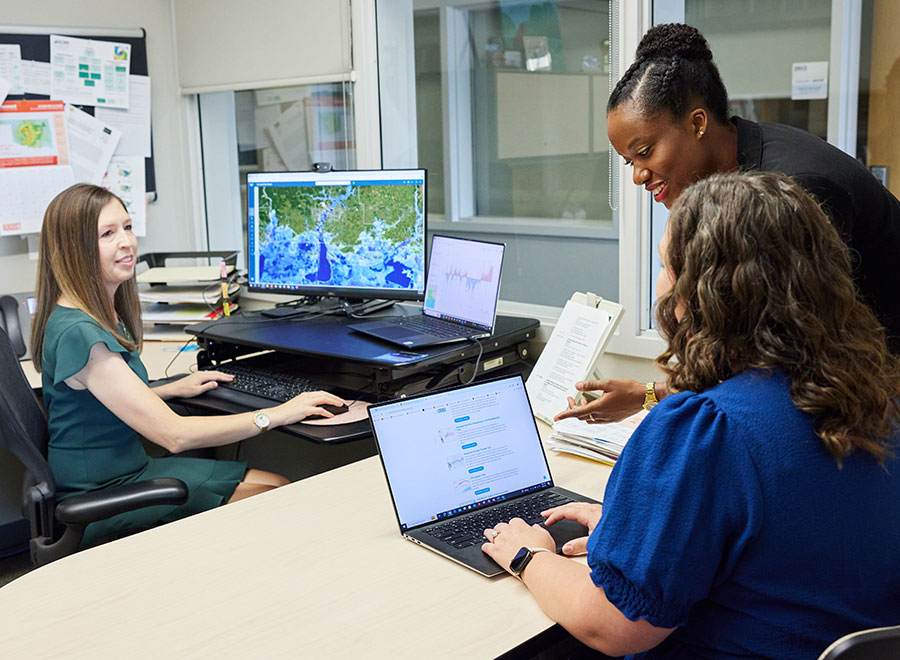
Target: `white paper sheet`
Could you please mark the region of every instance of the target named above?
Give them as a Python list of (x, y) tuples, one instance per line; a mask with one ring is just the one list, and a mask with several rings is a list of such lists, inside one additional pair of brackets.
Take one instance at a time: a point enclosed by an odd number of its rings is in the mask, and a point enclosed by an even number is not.
[(68, 137), (70, 163), (77, 182), (85, 182), (99, 185), (102, 181), (121, 136), (120, 130), (106, 126), (103, 122), (71, 105), (66, 105), (66, 125)]
[(607, 311), (569, 300), (560, 316), (552, 333), (526, 383), (527, 389), (534, 413), (538, 418), (550, 422), (555, 415), (568, 407), (567, 397), (578, 395), (575, 383), (587, 377), (596, 356), (604, 331), (613, 319)]
[(65, 104), (60, 101), (6, 101), (0, 108), (0, 168), (54, 165), (63, 165), (69, 163), (68, 146), (65, 122)]
[(312, 164), (307, 143), (307, 132), (305, 112), (303, 106), (299, 103), (293, 103), (288, 108), (276, 121), (265, 128), (271, 142), (289, 170), (309, 170)]
[(819, 61), (817, 62), (798, 62), (792, 63), (792, 77), (791, 100), (828, 99), (828, 61)]
[(15, 167), (0, 168), (0, 200), (4, 200), (0, 207), (0, 235), (5, 236), (35, 233), (40, 231), (45, 210), (50, 201), (60, 192), (75, 183), (71, 167), (67, 165), (49, 166)]
[(113, 156), (101, 185), (121, 198), (131, 218), (134, 233), (138, 236), (145, 236), (147, 211), (145, 172), (144, 158), (140, 156)]
[(76, 38), (57, 35), (50, 35), (51, 96), (73, 104), (129, 108), (129, 80), (131, 49), (130, 44)]
[(146, 158), (151, 156), (151, 87), (150, 78), (146, 76), (131, 75), (129, 85), (129, 108), (123, 109), (100, 107), (96, 108), (95, 113), (96, 118), (108, 125), (121, 131), (122, 137), (115, 151), (116, 156), (142, 156)]
[(22, 60), (22, 69), (24, 89), (25, 93), (45, 95), (50, 97), (51, 93), (51, 67), (49, 62), (44, 62), (28, 60)]
[(0, 105), (5, 100), (12, 87), (12, 83), (5, 79), (0, 76)]
[(270, 147), (261, 149), (263, 170), (270, 172), (287, 171), (287, 167), (274, 147)]
[(267, 126), (273, 123), (280, 117), (281, 113), (280, 105), (271, 105), (257, 108), (255, 112), (255, 133), (256, 147), (260, 149), (267, 148), (272, 148), (273, 146), (265, 130)]
[(24, 90), (21, 63), (21, 47), (17, 44), (0, 44), (0, 77), (8, 81), (11, 85), (9, 94), (23, 94)]

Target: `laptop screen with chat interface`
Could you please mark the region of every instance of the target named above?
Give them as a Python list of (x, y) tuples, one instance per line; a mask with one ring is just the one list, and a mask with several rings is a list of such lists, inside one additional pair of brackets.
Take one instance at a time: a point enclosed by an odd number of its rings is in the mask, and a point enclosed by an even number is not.
[(376, 406), (369, 410), (402, 531), (552, 485), (549, 469), (538, 434), (521, 377), (515, 376)]

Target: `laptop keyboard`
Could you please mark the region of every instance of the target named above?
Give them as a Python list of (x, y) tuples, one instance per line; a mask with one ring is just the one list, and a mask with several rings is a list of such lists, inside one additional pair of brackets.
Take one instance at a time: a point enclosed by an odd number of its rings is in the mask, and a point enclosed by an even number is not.
[(483, 531), (501, 522), (508, 522), (511, 518), (518, 517), (530, 524), (540, 523), (545, 519), (539, 513), (547, 509), (574, 501), (566, 496), (553, 492), (541, 492), (534, 495), (521, 498), (505, 504), (497, 505), (435, 525), (427, 530), (428, 534), (451, 545), (455, 548), (461, 549), (486, 542)]
[(431, 334), (443, 338), (447, 338), (464, 337), (471, 333), (477, 333), (477, 330), (424, 315), (414, 316), (401, 317), (397, 319), (397, 324), (404, 328), (410, 329)]
[(245, 366), (238, 363), (226, 363), (212, 368), (219, 371), (236, 376), (230, 383), (220, 382), (219, 386), (277, 401), (284, 402), (304, 392), (330, 389), (306, 378), (256, 366)]

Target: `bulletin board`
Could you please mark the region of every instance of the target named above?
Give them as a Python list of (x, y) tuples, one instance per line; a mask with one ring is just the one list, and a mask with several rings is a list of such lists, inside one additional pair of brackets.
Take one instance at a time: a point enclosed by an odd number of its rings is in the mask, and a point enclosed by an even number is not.
[[(117, 42), (130, 44), (131, 48), (130, 74), (149, 76), (146, 43), (146, 31), (142, 28), (128, 29), (119, 31), (100, 28), (80, 28), (5, 26), (0, 25), (0, 44), (16, 44), (20, 46), (22, 59), (50, 63), (50, 35), (55, 34), (93, 40)], [(151, 129), (151, 156), (145, 159), (145, 173), (148, 201), (153, 201), (157, 198)], [(50, 99), (48, 95), (29, 94), (9, 94), (7, 100), (37, 100)], [(77, 105), (80, 109), (93, 116), (95, 106), (85, 105)]]

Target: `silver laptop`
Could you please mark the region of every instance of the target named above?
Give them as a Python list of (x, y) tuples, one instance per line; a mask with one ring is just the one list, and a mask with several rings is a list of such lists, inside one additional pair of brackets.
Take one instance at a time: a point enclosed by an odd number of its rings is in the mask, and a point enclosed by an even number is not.
[(354, 330), (408, 348), (432, 345), (490, 336), (494, 328), (505, 244), (434, 235), (425, 286), (425, 299), (421, 313), (408, 316), (392, 317), (347, 325)]
[[(539, 511), (570, 501), (597, 501), (555, 486), (550, 471), (521, 376), (516, 375), (370, 406), (368, 411), (402, 536), (489, 577), (505, 571), (481, 550), (484, 530), (514, 517), (521, 517), (531, 524), (544, 521)], [(565, 542), (588, 533), (586, 528), (574, 521), (563, 521), (547, 527), (560, 550)]]

